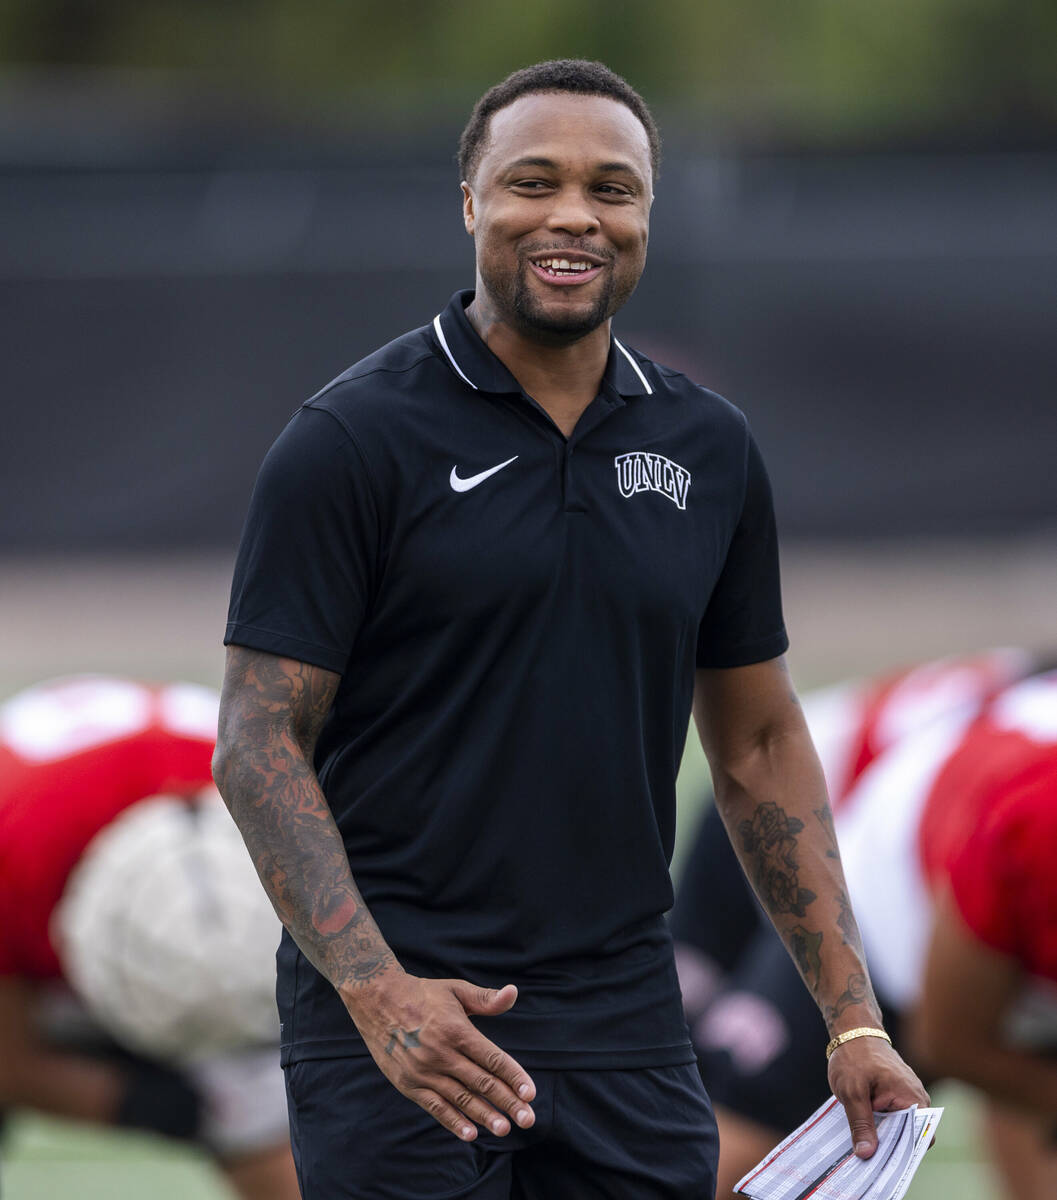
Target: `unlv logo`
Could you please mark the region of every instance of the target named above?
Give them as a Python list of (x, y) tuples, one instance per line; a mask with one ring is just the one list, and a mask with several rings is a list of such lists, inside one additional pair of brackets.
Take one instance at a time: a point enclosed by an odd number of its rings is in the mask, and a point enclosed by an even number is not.
[(680, 510), (685, 510), (687, 495), (691, 481), (690, 472), (662, 455), (643, 452), (632, 452), (615, 457), (614, 461), (618, 476), (618, 482), (621, 495), (628, 498), (642, 491), (655, 491), (672, 500)]

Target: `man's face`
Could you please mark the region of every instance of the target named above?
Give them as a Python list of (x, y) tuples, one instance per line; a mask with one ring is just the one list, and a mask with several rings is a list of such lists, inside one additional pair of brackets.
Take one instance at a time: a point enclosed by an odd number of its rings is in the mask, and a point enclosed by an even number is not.
[(491, 302), (495, 317), (533, 339), (573, 341), (601, 325), (630, 297), (644, 268), (652, 193), (652, 172), (648, 137), (639, 119), (623, 104), (609, 97), (554, 93), (524, 95), (491, 117), (488, 140), (473, 180), (463, 183), (465, 225), (476, 241), (478, 301)]

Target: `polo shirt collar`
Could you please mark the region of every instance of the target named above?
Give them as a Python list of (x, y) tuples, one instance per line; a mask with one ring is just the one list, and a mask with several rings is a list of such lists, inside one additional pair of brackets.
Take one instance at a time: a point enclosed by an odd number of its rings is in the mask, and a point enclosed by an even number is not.
[[(446, 308), (433, 319), (432, 326), (441, 355), (458, 376), (473, 389), (491, 393), (522, 392), (521, 386), (501, 361), (490, 351), (469, 322), (465, 310), (475, 294), (471, 289), (455, 293)], [(613, 335), (603, 379), (603, 390), (611, 389), (623, 397), (652, 394), (654, 390), (643, 369), (626, 348)]]

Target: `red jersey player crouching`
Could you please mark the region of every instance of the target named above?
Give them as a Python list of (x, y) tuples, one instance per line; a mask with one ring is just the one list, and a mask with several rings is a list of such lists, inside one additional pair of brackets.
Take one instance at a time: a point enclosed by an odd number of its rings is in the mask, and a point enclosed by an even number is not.
[[(952, 1077), (974, 1084), (986, 1095), (989, 1140), (1009, 1198), (1033, 1200), (1057, 1194), (1057, 876), (1057, 671), (1016, 679), (1030, 669), (1027, 660), (1005, 654), (929, 665), (899, 678), (898, 686), (867, 689), (876, 702), (865, 712), (851, 703), (864, 689), (845, 692), (844, 721), (835, 718), (841, 696), (832, 692), (824, 705), (804, 704), (833, 787), (836, 834), (875, 987), (895, 1042), (911, 1049), (916, 1067), (933, 1078)], [(686, 997), (692, 996), (695, 960), (719, 964), (724, 976), (710, 1000), (691, 1018), (700, 1064), (721, 1121), (721, 1177), (727, 1188), (828, 1092), (819, 1049), (826, 1037), (781, 943), (759, 923), (730, 947), (696, 934), (694, 921), (724, 872), (717, 871), (705, 821), (701, 841), (692, 854), (674, 916), (676, 937), (683, 943)], [(918, 720), (895, 720), (911, 695)]]
[(940, 771), (925, 807), (919, 831), (920, 854), (937, 903), (913, 1012), (912, 1037), (927, 1068), (977, 1086), (989, 1096), (988, 1119), (991, 1148), (1013, 1198), (1057, 1196), (1057, 671), (1024, 682), (999, 696), (972, 727)]
[(296, 1200), (298, 1193), (289, 1148), (274, 999), (274, 952), (280, 932), (239, 836), (211, 785), (210, 762), (216, 735), (217, 693), (188, 684), (151, 687), (123, 679), (87, 676), (38, 685), (0, 705), (0, 1108), (19, 1107), (196, 1141), (211, 1153), (238, 1194), (249, 1200)]

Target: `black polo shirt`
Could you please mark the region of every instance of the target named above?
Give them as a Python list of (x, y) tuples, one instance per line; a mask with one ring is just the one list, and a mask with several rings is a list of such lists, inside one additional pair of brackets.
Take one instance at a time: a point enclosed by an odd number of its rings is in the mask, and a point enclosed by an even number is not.
[[(785, 651), (772, 506), (765, 471), (742, 414), (724, 400), (613, 340), (601, 388), (568, 440), (478, 337), (463, 312), (473, 294), (461, 292), (431, 324), (403, 336), (349, 369), (299, 409), (266, 457), (255, 488), (235, 572), (226, 641), (309, 662), (342, 675), (315, 762), (360, 890), (401, 964), (414, 974), (520, 987), (514, 1010), (476, 1024), (528, 1067), (661, 1065), (692, 1061), (664, 915), (674, 899), (668, 870), (674, 839), (676, 774), (688, 729), (695, 666), (732, 667), (772, 658)], [(336, 994), (285, 934), (278, 961), (284, 1060), (367, 1052)]]

